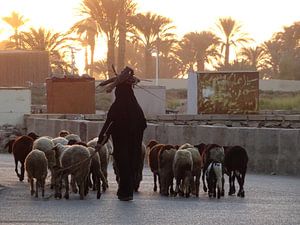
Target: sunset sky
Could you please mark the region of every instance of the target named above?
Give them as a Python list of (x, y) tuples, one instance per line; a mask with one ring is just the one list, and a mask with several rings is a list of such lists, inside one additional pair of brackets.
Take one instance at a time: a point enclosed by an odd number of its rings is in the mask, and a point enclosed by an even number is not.
[[(275, 0), (271, 1), (267, 0), (253, 0), (249, 1), (245, 0), (212, 0), (208, 1), (194, 0), (135, 0), (138, 5), (138, 12), (144, 12), (151, 11), (163, 16), (171, 18), (175, 26), (178, 37), (182, 37), (186, 33), (193, 31), (211, 30), (215, 28), (215, 24), (218, 18), (230, 16), (234, 19), (240, 22), (243, 26), (243, 31), (249, 33), (252, 38), (259, 44), (266, 40), (270, 39), (273, 33), (281, 31), (283, 26), (292, 24), (296, 21), (300, 21), (300, 0)], [(79, 7), (81, 0), (0, 0), (0, 17), (9, 16), (13, 10), (28, 18), (27, 26), (22, 27), (25, 29), (29, 26), (38, 27), (42, 26), (49, 29), (63, 32), (68, 30), (75, 22), (79, 20)], [(12, 34), (12, 30), (4, 22), (0, 21), (0, 40), (3, 40)], [(96, 56), (96, 58), (100, 58), (105, 55), (106, 48), (103, 40), (103, 46)]]

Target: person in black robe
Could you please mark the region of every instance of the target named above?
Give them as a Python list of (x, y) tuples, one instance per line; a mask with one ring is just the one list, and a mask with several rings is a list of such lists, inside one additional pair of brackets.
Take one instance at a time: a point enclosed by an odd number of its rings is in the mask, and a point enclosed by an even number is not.
[(112, 87), (116, 86), (115, 93), (115, 99), (108, 112), (106, 120), (99, 135), (97, 146), (100, 146), (104, 138), (107, 138), (111, 135), (113, 143), (113, 155), (116, 166), (118, 168), (119, 178), (117, 195), (120, 200), (125, 201), (133, 200), (133, 195), (135, 179), (138, 167), (138, 163), (141, 159), (142, 149), (143, 132), (147, 126), (144, 114), (134, 94), (133, 85), (137, 80), (133, 75), (133, 70), (127, 67), (121, 72), (121, 74), (114, 79)]

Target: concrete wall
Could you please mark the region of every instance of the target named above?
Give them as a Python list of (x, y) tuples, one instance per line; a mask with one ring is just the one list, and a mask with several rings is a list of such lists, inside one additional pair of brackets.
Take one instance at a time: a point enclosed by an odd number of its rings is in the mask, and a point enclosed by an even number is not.
[[(166, 88), (163, 86), (146, 86), (140, 85), (134, 87), (134, 93), (138, 102), (142, 109), (146, 117), (147, 116), (158, 115), (165, 114), (166, 112)], [(112, 96), (113, 102), (115, 97), (115, 96), (113, 91)]]
[(30, 113), (31, 107), (31, 92), (29, 89), (25, 88), (18, 87), (12, 88), (8, 88), (0, 87), (0, 125), (6, 124), (17, 125), (22, 125), (23, 123), (23, 118), (24, 114), (26, 114)]
[[(144, 135), (144, 140), (146, 143), (151, 139), (155, 139), (162, 143), (181, 144), (188, 142), (193, 144), (204, 143), (214, 143), (222, 145), (240, 145), (246, 148), (249, 156), (249, 170), (253, 172), (258, 172), (269, 173), (274, 172), (280, 174), (300, 175), (300, 129), (257, 128), (211, 126), (199, 125), (184, 125), (162, 124), (153, 124), (149, 123)], [(35, 131), (40, 135), (56, 136), (61, 129), (66, 129), (74, 133), (79, 134), (83, 141), (90, 140), (98, 135), (104, 123), (103, 121), (99, 122), (80, 120), (50, 119), (27, 117), (26, 122), (27, 132)]]
[(164, 86), (139, 86), (141, 87), (136, 86), (134, 89), (134, 92), (137, 99), (146, 116), (149, 115), (158, 115), (165, 114), (166, 108), (165, 104), (166, 100), (166, 90)]

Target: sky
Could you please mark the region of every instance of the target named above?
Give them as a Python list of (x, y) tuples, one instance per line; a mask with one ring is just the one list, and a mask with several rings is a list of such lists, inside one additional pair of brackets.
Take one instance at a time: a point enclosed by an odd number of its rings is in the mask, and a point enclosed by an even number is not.
[[(180, 39), (185, 33), (197, 31), (210, 30), (215, 31), (218, 18), (229, 16), (241, 23), (243, 31), (249, 34), (254, 40), (257, 45), (271, 38), (273, 33), (281, 31), (284, 26), (290, 26), (295, 22), (300, 20), (300, 0), (225, 0), (211, 0), (207, 1), (197, 0), (134, 0), (138, 5), (138, 12), (146, 12), (151, 11), (165, 17), (172, 19), (173, 23), (176, 27), (175, 31)], [(12, 11), (16, 11), (29, 20), (23, 30), (31, 26), (37, 28), (41, 26), (55, 31), (64, 32), (68, 30), (74, 23), (80, 19), (79, 8), (81, 0), (0, 0), (0, 18), (10, 15)], [(13, 33), (9, 26), (0, 21), (0, 40), (5, 39)], [(100, 46), (96, 54), (96, 59), (103, 58), (106, 54), (106, 44), (104, 40), (98, 42)], [(79, 58), (83, 57), (83, 51), (78, 53)]]

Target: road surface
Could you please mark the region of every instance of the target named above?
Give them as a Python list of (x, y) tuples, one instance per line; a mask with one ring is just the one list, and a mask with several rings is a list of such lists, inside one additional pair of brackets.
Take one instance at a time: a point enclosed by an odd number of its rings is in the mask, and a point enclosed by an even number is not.
[(151, 172), (147, 166), (144, 170), (144, 176), (139, 193), (134, 195), (134, 200), (130, 202), (122, 202), (117, 199), (116, 194), (117, 187), (111, 165), (109, 169), (109, 188), (107, 192), (103, 193), (100, 200), (96, 199), (96, 193), (91, 191), (85, 200), (79, 200), (79, 195), (71, 193), (69, 200), (57, 200), (52, 197), (52, 192), (47, 185), (45, 199), (30, 196), (29, 185), (26, 177), (24, 182), (19, 182), (14, 171), (14, 163), (12, 155), (6, 154), (0, 154), (0, 224), (16, 225), (41, 224), (49, 224), (54, 225), (58, 224), (67, 225), (79, 224), (83, 225), (104, 224), (134, 224), (141, 225), (146, 224), (187, 225), (191, 224), (222, 225), (249, 224), (262, 225), (300, 225), (300, 178), (298, 177), (247, 174), (245, 184), (245, 198), (240, 198), (236, 196), (228, 196), (228, 177), (226, 177), (225, 189), (226, 193), (225, 197), (220, 199), (209, 199), (206, 193), (201, 190), (199, 198), (193, 197), (187, 199), (179, 197), (163, 197), (152, 191), (153, 186)]

